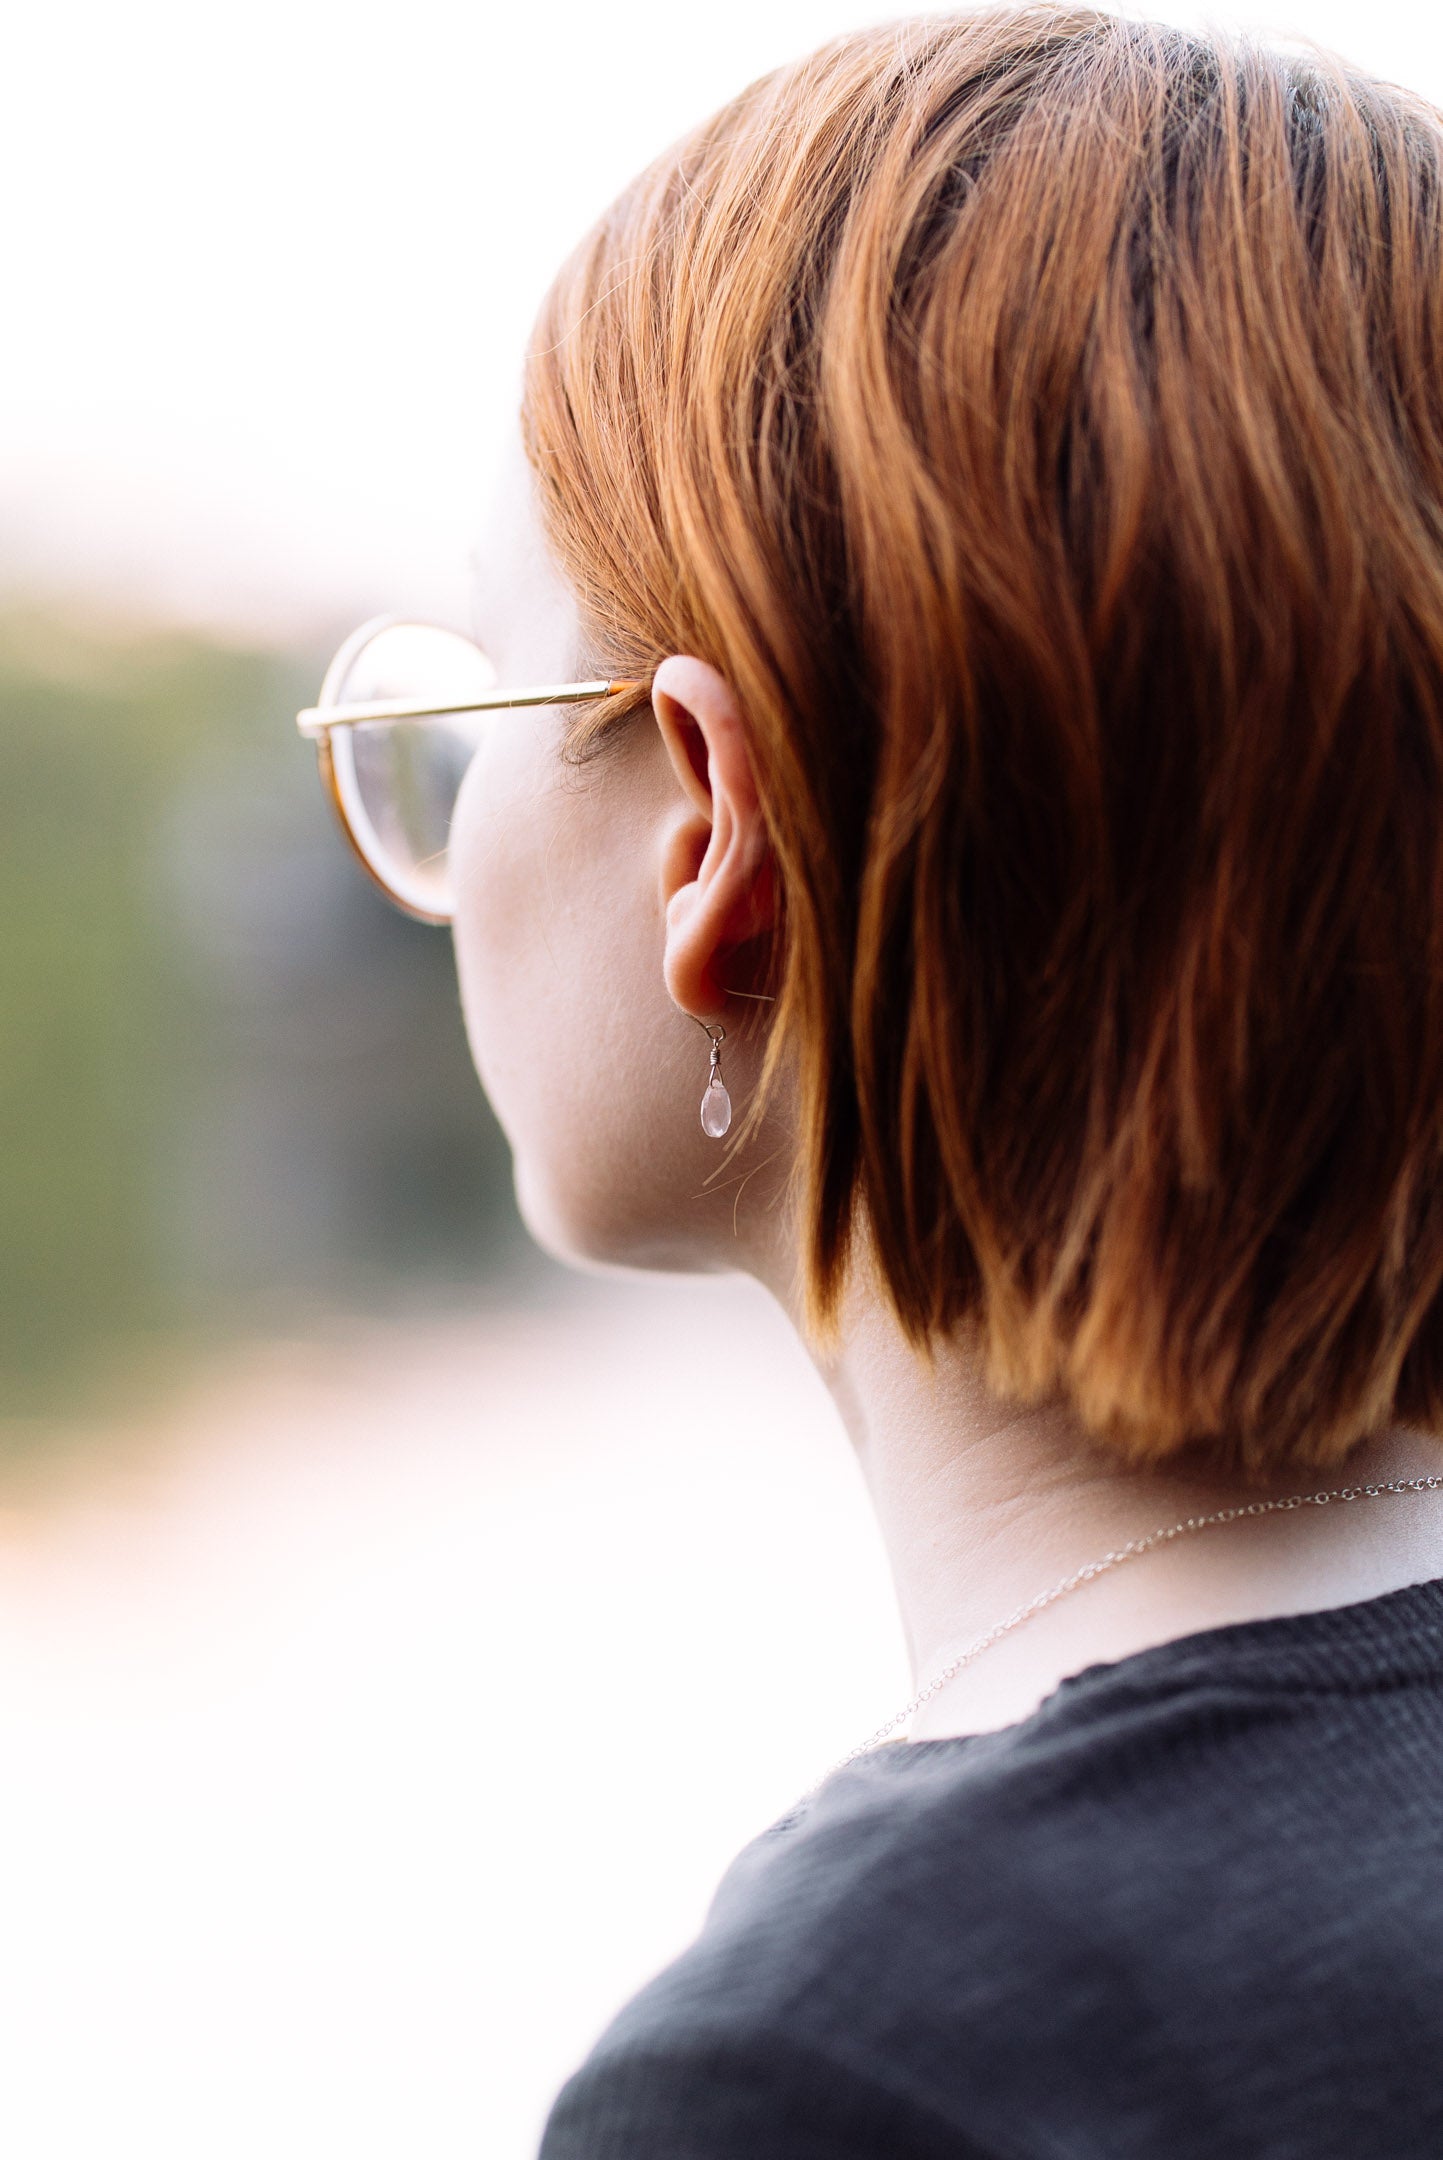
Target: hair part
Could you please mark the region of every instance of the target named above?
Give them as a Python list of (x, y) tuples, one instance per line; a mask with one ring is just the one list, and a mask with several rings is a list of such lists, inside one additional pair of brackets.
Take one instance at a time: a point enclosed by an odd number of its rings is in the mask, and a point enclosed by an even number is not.
[[(747, 1137), (789, 1052), (802, 1084), (798, 1175), (805, 1327), (828, 1343), (863, 1214), (883, 1290), (914, 1347), (965, 1330), (994, 1389), (1022, 1399), (1063, 1396), (1098, 1440), (1140, 1463), (1198, 1450), (1248, 1475), (1333, 1463), (1387, 1422), (1443, 1423), (1443, 116), (1322, 51), (1045, 5), (910, 19), (839, 39), (750, 87), (641, 174), (565, 263), (536, 323), (522, 419), (551, 546), (576, 593), (598, 671), (647, 677), (667, 652), (696, 652), (726, 673), (745, 712), (782, 893), (773, 1027)], [(581, 757), (618, 718), (609, 706), (577, 726)]]

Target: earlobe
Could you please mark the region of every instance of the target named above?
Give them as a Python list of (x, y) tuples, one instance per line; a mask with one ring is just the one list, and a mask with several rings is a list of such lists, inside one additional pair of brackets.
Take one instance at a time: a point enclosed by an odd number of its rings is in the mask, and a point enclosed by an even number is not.
[(716, 668), (694, 657), (677, 655), (666, 658), (653, 677), (652, 704), (677, 782), (678, 798), (669, 820), (660, 863), (661, 898), (666, 924), (664, 968), (667, 993), (680, 1008), (699, 1017), (718, 1017), (725, 1008), (732, 969), (726, 963), (740, 948), (773, 926), (775, 890), (769, 838), (761, 809), (746, 722), (732, 688)]

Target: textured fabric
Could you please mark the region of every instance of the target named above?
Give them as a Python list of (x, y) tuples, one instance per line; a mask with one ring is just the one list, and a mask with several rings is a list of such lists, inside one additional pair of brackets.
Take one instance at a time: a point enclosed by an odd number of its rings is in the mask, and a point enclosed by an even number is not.
[(742, 1850), (723, 1876), (698, 1939), (623, 2008), (553, 2103), (540, 2160), (1225, 2160), (1443, 2160), (1443, 1579), (1333, 1610), (1206, 1631), (1070, 1677), (1027, 1719), (999, 1733), (886, 1745), (839, 1772)]

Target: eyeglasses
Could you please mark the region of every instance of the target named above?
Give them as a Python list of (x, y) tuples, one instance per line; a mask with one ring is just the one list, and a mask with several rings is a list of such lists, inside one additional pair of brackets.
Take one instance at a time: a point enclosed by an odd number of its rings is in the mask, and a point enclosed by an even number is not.
[(444, 926), (454, 918), (454, 892), (448, 856), (450, 827), (462, 781), (496, 714), (517, 708), (579, 703), (645, 690), (643, 681), (598, 681), (497, 691), (495, 666), (473, 639), (437, 624), (382, 616), (365, 623), (346, 640), (326, 670), (317, 703), (296, 716), (299, 732), (316, 743), (321, 779), (351, 846), (366, 872), (395, 905), (423, 922)]

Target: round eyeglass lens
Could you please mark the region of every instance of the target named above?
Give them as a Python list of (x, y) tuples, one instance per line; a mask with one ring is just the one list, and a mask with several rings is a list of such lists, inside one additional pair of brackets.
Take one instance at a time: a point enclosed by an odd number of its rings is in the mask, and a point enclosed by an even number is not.
[[(362, 857), (390, 894), (411, 912), (434, 922), (451, 919), (453, 898), (447, 858), (450, 825), (463, 776), (495, 713), (444, 712), (422, 718), (362, 720), (329, 730), (329, 746), (336, 787), (349, 828)], [(371, 704), (458, 705), (492, 690), (497, 672), (485, 653), (464, 635), (430, 624), (389, 622), (359, 631), (331, 662), (317, 703), (320, 709)]]

